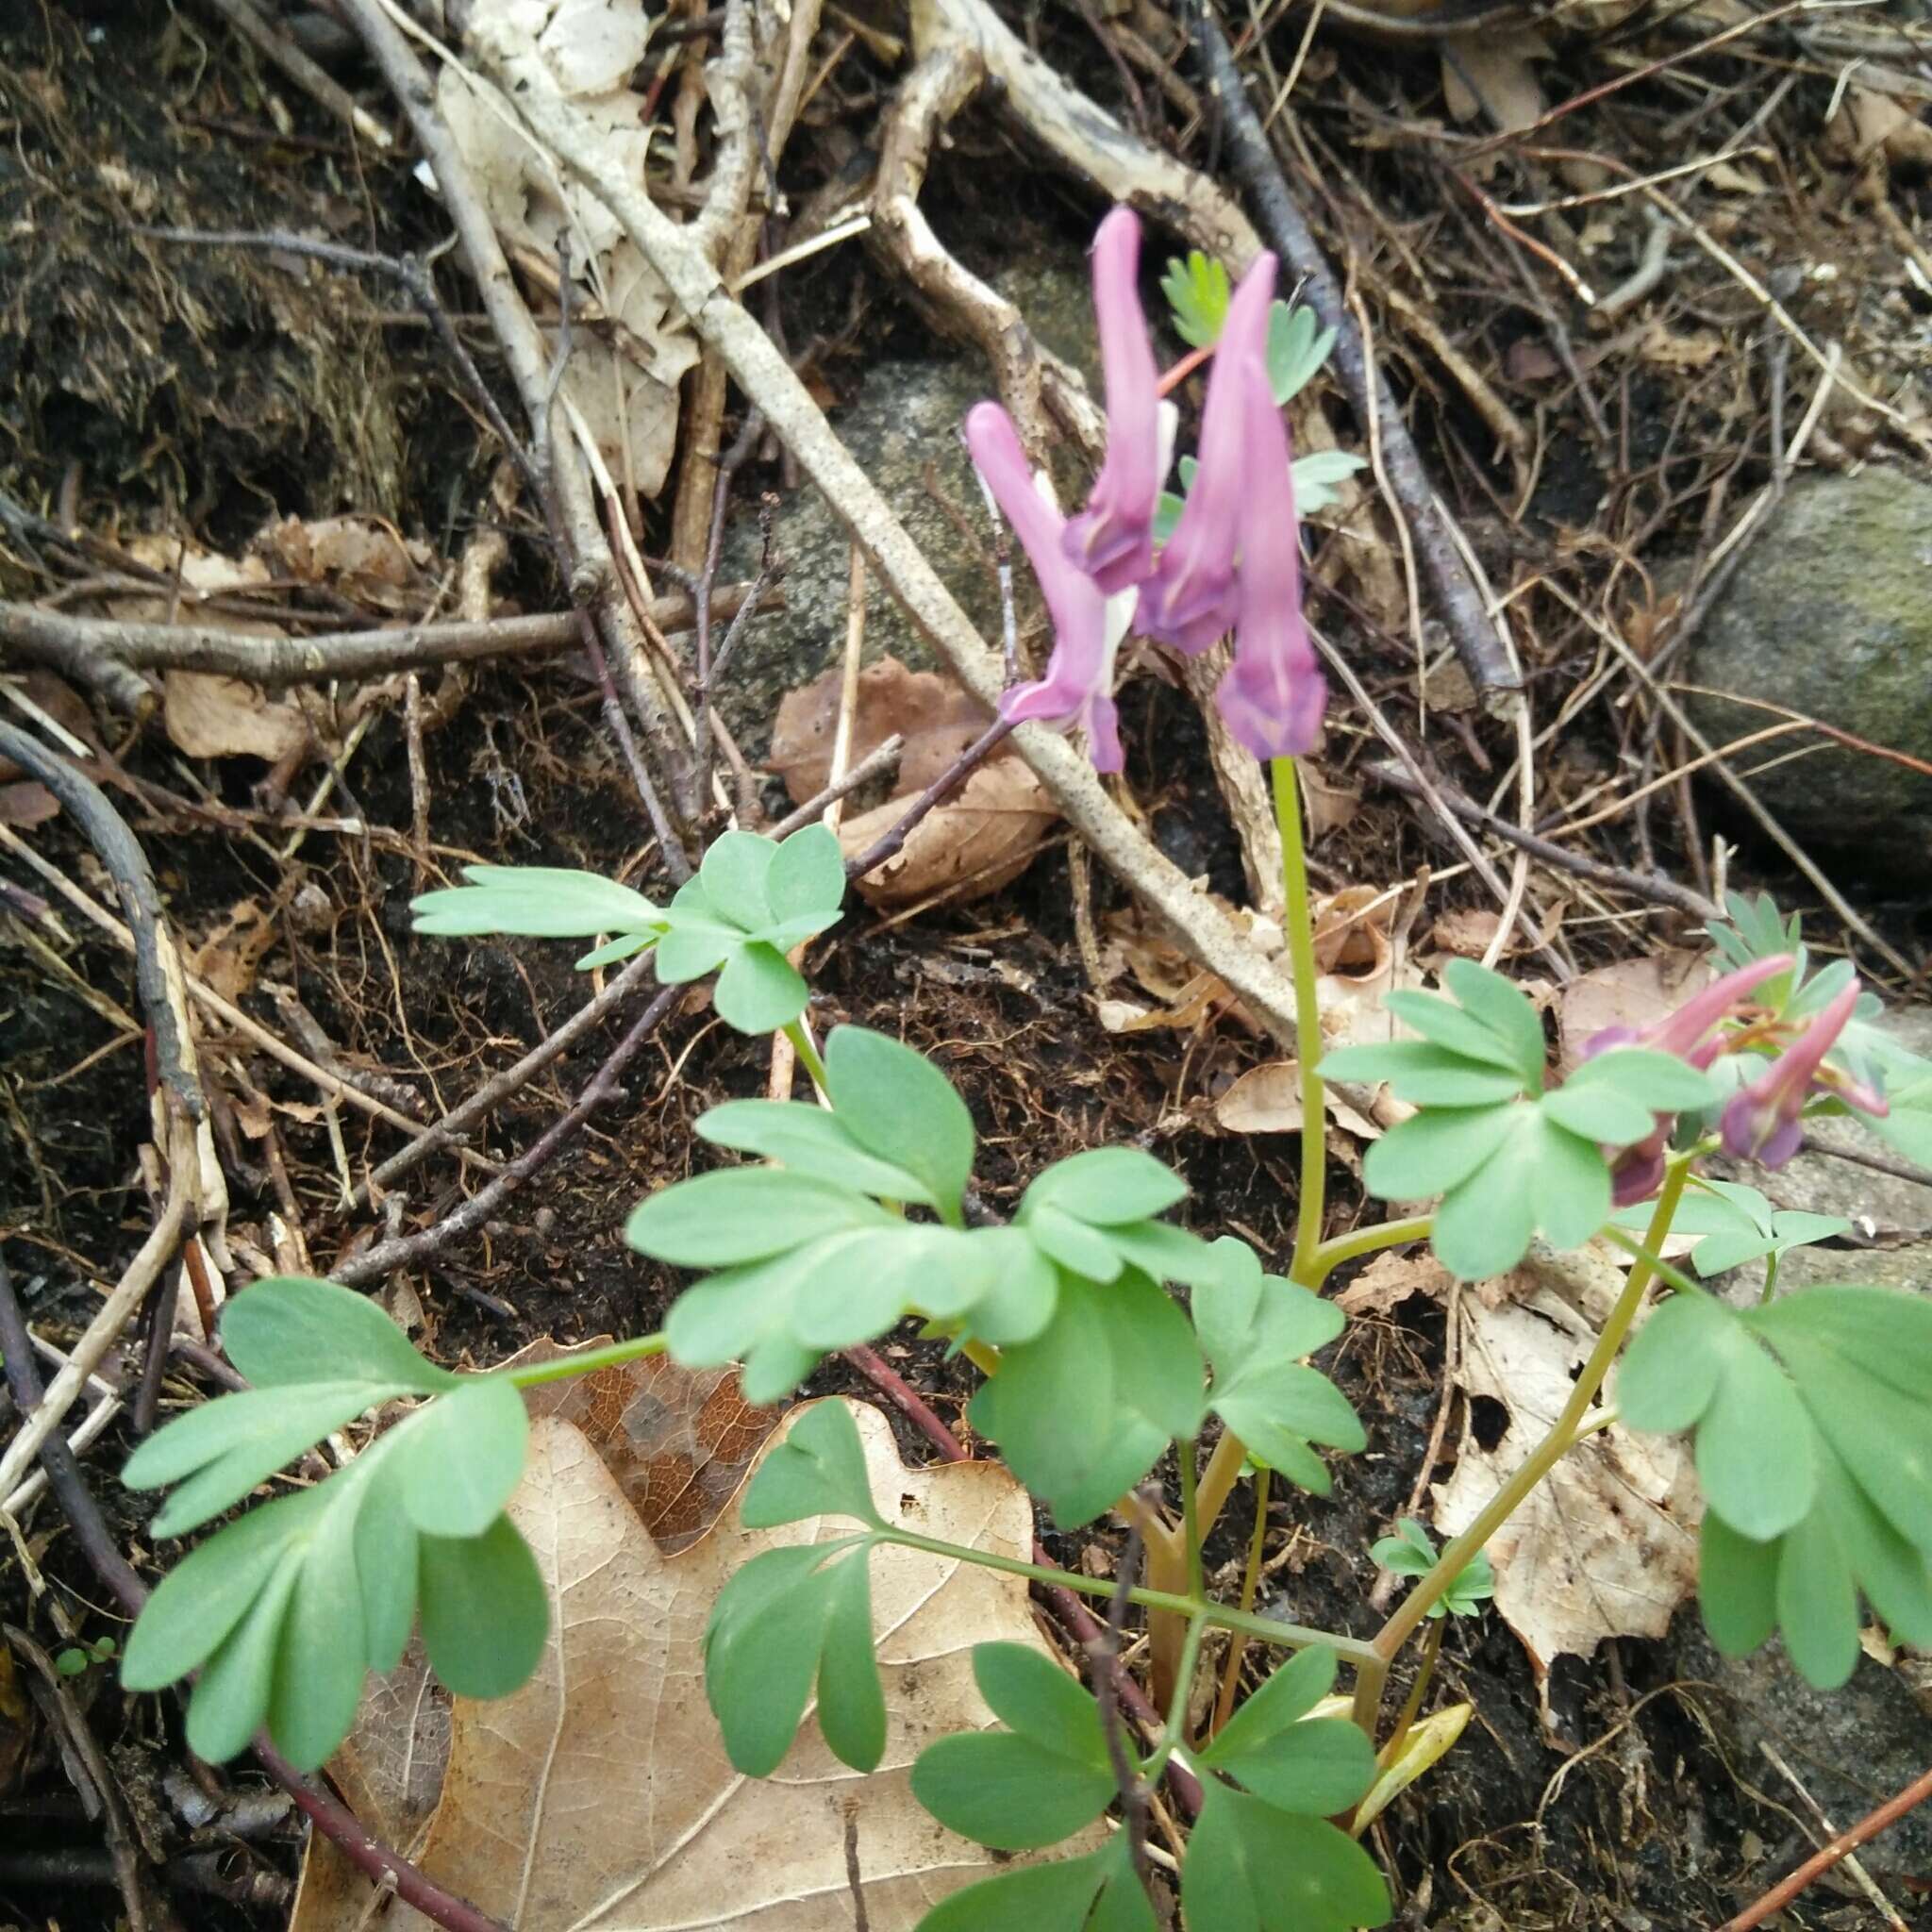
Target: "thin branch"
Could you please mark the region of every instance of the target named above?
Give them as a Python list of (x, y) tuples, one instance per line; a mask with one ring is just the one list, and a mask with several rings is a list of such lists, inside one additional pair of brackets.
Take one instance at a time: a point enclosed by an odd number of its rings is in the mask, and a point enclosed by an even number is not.
[(767, 829), (766, 836), (777, 841), (822, 816), (828, 806), (857, 791), (896, 766), (905, 750), (906, 740), (896, 732), (876, 746), (833, 784), (829, 784)]
[(901, 817), (865, 852), (846, 862), (847, 877), (860, 879), (888, 862), (899, 853), (917, 825), (955, 791), (1008, 740), (1016, 726), (1006, 717), (998, 717), (908, 806)]
[(387, 152), (394, 146), (390, 133), (352, 99), (345, 90), (286, 35), (268, 23), (250, 0), (206, 0), (237, 32), (317, 103), (378, 149)]
[(516, 1188), (537, 1174), (599, 1107), (615, 1096), (617, 1077), (684, 995), (684, 986), (664, 987), (631, 1027), (575, 1101), (534, 1143), (456, 1211), (419, 1233), (385, 1241), (331, 1270), (331, 1279), (355, 1288), (380, 1279), (399, 1267), (414, 1264), (490, 1219)]
[(1148, 1790), (1130, 1749), (1117, 1693), (1125, 1621), (1142, 1554), (1141, 1523), (1138, 1516), (1131, 1519), (1117, 1568), (1116, 1587), (1109, 1601), (1107, 1624), (1087, 1644), (1108, 1762), (1115, 1780), (1132, 1867), (1151, 1907), (1157, 1897), (1147, 1854)]

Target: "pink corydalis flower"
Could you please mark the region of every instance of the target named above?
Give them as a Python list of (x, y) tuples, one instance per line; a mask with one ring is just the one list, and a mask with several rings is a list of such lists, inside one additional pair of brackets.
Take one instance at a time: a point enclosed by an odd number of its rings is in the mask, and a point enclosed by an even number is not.
[(1636, 1045), (1672, 1054), (1706, 1070), (1724, 1050), (1724, 1037), (1715, 1031), (1759, 985), (1792, 967), (1793, 956), (1785, 954), (1759, 959), (1722, 976), (1647, 1029), (1615, 1026), (1597, 1032), (1587, 1043), (1583, 1058), (1589, 1058), (1618, 1046)]
[(1241, 533), (1246, 444), (1254, 421), (1246, 372), (1251, 362), (1264, 362), (1276, 271), (1275, 256), (1265, 251), (1257, 258), (1234, 293), (1215, 350), (1203, 413), (1198, 468), (1177, 525), (1141, 591), (1135, 627), (1191, 657), (1207, 649), (1235, 625), (1241, 609), (1234, 570)]
[[(1724, 1051), (1725, 1036), (1717, 1030), (1759, 985), (1792, 966), (1791, 955), (1781, 955), (1756, 961), (1720, 977), (1652, 1026), (1641, 1030), (1627, 1026), (1607, 1027), (1591, 1037), (1583, 1053), (1586, 1059), (1620, 1047), (1638, 1046), (1674, 1055), (1704, 1071)], [(1652, 1198), (1664, 1178), (1668, 1142), (1674, 1116), (1657, 1114), (1653, 1134), (1621, 1150), (1610, 1150), (1613, 1205), (1620, 1208)]]
[(1889, 1109), (1883, 1096), (1824, 1066), (1825, 1058), (1851, 1018), (1860, 996), (1859, 984), (1854, 979), (1763, 1074), (1736, 1092), (1724, 1108), (1721, 1128), (1724, 1146), (1737, 1158), (1754, 1158), (1771, 1169), (1782, 1166), (1797, 1152), (1803, 1138), (1802, 1110), (1815, 1091), (1851, 1100), (1865, 1112), (1882, 1115)]
[(1138, 291), (1140, 224), (1131, 211), (1118, 207), (1102, 222), (1091, 251), (1093, 295), (1105, 383), (1108, 437), (1105, 457), (1085, 510), (1068, 521), (1061, 541), (1066, 557), (1091, 575), (1109, 596), (1140, 584), (1153, 565), (1152, 525), (1164, 469), (1158, 370)]
[(1124, 763), (1111, 691), (1115, 658), (1125, 625), (1124, 598), (1112, 610), (1094, 577), (1066, 554), (1067, 521), (1039, 488), (1011, 420), (998, 405), (985, 401), (969, 411), (964, 430), (972, 459), (1022, 543), (1032, 565), (1056, 634), (1046, 677), (1009, 689), (1001, 699), (1000, 715), (1013, 722), (1038, 721), (1064, 728), (1078, 724), (1088, 729), (1096, 770), (1117, 773)]
[(1261, 357), (1251, 355), (1244, 367), (1245, 475), (1241, 503), (1235, 656), (1216, 692), (1218, 707), (1234, 737), (1261, 760), (1307, 754), (1319, 738), (1328, 692), (1313, 654), (1302, 608), (1298, 525), (1288, 434)]

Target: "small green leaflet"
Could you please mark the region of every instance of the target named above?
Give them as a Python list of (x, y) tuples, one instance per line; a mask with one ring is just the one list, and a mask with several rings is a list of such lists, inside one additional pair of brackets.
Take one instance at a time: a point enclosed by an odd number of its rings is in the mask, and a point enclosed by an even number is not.
[(1655, 1312), (1629, 1346), (1616, 1384), (1616, 1398), (1630, 1427), (1666, 1432), (1694, 1428), (1696, 1463), (1707, 1503), (1699, 1593), (1708, 1628), (1722, 1650), (1742, 1655), (1780, 1627), (1794, 1666), (1823, 1689), (1843, 1683), (1857, 1662), (1860, 1591), (1897, 1638), (1914, 1644), (1932, 1643), (1932, 1420), (1923, 1397), (1932, 1379), (1932, 1305), (1912, 1292), (1835, 1285), (1807, 1290), (1741, 1312), (1702, 1292), (1674, 1296)]
[(937, 1207), (950, 1225), (963, 1225), (962, 1198), (972, 1174), (975, 1137), (971, 1113), (950, 1081), (920, 1053), (878, 1032), (850, 1025), (834, 1028), (825, 1046), (827, 1091), (837, 1121), (870, 1156), (910, 1170), (919, 1179), (925, 1203)]
[(1362, 1797), (1377, 1775), (1374, 1753), (1362, 1730), (1344, 1718), (1311, 1718), (1307, 1714), (1332, 1690), (1337, 1673), (1334, 1653), (1318, 1647), (1305, 1650), (1278, 1669), (1243, 1704), (1208, 1747), (1195, 1755), (1198, 1766), (1227, 1775), (1255, 1796), (1282, 1811), (1319, 1819), (1340, 1814)]
[[(1266, 362), (1275, 406), (1283, 407), (1309, 382), (1327, 360), (1338, 336), (1334, 328), (1321, 328), (1313, 312), (1306, 304), (1276, 301), (1271, 306)], [(1297, 491), (1297, 505), (1305, 510), (1308, 506), (1302, 503)], [(1361, 467), (1361, 459), (1350, 459), (1354, 467)]]
[(768, 1454), (741, 1500), (739, 1519), (745, 1529), (770, 1528), (826, 1514), (852, 1518), (873, 1528), (884, 1527), (873, 1501), (862, 1444), (849, 1408), (840, 1401), (813, 1403), (797, 1415), (781, 1442)]
[(1003, 1457), (1026, 1487), (1043, 1499), (1061, 1528), (1076, 1527), (1101, 1514), (1145, 1475), (1174, 1437), (1196, 1433), (1202, 1412), (1202, 1361), (1192, 1330), (1175, 1303), (1147, 1275), (1129, 1269), (1109, 1284), (1062, 1273), (1054, 1319), (1037, 1340), (1004, 1350), (999, 1374), (980, 1387), (968, 1411), (974, 1427), (999, 1444)]
[[(1781, 1258), (1785, 1254), (1849, 1231), (1853, 1223), (1842, 1217), (1775, 1208), (1760, 1191), (1745, 1185), (1695, 1175), (1671, 1222), (1672, 1234), (1702, 1236), (1689, 1257), (1698, 1275), (1707, 1278), (1763, 1257)], [(1655, 1203), (1643, 1203), (1619, 1211), (1611, 1217), (1613, 1224), (1642, 1232), (1648, 1228)]]
[[(1372, 1559), (1379, 1566), (1400, 1576), (1422, 1577), (1434, 1568), (1438, 1553), (1426, 1529), (1413, 1517), (1399, 1518), (1396, 1535), (1378, 1540), (1371, 1548)], [(1460, 1616), (1479, 1615), (1496, 1589), (1493, 1569), (1486, 1553), (1480, 1552), (1457, 1573), (1443, 1594), (1429, 1607), (1426, 1616), (1434, 1621), (1451, 1613)]]
[(922, 1752), (913, 1768), (912, 1789), (920, 1803), (951, 1831), (998, 1850), (1037, 1849), (1071, 1837), (1101, 1816), (1118, 1792), (1096, 1702), (1064, 1670), (1035, 1649), (1013, 1643), (985, 1643), (974, 1647), (975, 1683), (1005, 1729), (966, 1733), (941, 1739)]
[(1361, 1424), (1336, 1387), (1303, 1358), (1341, 1335), (1345, 1320), (1338, 1307), (1297, 1284), (1264, 1276), (1258, 1260), (1245, 1243), (1225, 1236), (1213, 1246), (1224, 1265), (1220, 1277), (1195, 1287), (1192, 1303), (1194, 1324), (1215, 1372), (1208, 1405), (1270, 1466), (1313, 1493), (1329, 1493), (1329, 1472), (1309, 1444), (1315, 1441), (1353, 1454), (1367, 1446)]
[(948, 1896), (922, 1918), (916, 1932), (1158, 1932), (1153, 1910), (1132, 1869), (1129, 1848), (1124, 1835), (1116, 1835), (1105, 1848), (1080, 1858), (1031, 1865), (967, 1887)]
[(467, 886), (429, 891), (411, 902), (415, 931), (427, 935), (460, 937), (504, 934), (546, 938), (586, 938), (608, 934), (617, 937), (577, 962), (580, 970), (643, 950), (666, 929), (668, 916), (637, 891), (593, 873), (561, 868), (478, 865), (462, 868)]
[(366, 1671), (393, 1669), (420, 1608), (425, 1648), (440, 1677), (459, 1695), (496, 1696), (517, 1687), (533, 1669), (547, 1632), (547, 1598), (528, 1550), (502, 1512), (522, 1473), (526, 1420), (519, 1391), (506, 1377), (453, 1375), (424, 1361), (385, 1314), (365, 1297), (329, 1282), (291, 1277), (260, 1282), (235, 1296), (223, 1314), (223, 1337), (237, 1366), (261, 1386), (216, 1400), (167, 1425), (134, 1454), (125, 1475), (131, 1488), (181, 1483), (155, 1526), (169, 1535), (210, 1520), (335, 1428), (398, 1394), (429, 1398), (322, 1484), (263, 1504), (200, 1544), (162, 1580), (130, 1633), (121, 1671), (127, 1690), (158, 1690), (199, 1668), (187, 1726), (195, 1752), (216, 1761), (236, 1755), (265, 1721), (277, 1745), (300, 1769), (313, 1769), (336, 1749), (355, 1717)]
[(698, 874), (679, 889), (666, 915), (668, 929), (659, 942), (657, 964), (659, 980), (668, 985), (688, 982), (719, 972), (713, 999), (720, 1016), (740, 1031), (756, 1035), (791, 1024), (804, 1011), (809, 993), (786, 954), (836, 921), (846, 884), (838, 839), (824, 826), (814, 823), (793, 835), (781, 845), (754, 834), (733, 831), (721, 835), (707, 851)]
[(719, 972), (715, 1001), (719, 1015), (739, 1030), (758, 1035), (797, 1020), (808, 997), (804, 982), (785, 955), (837, 921), (844, 891), (843, 860), (835, 835), (815, 823), (778, 844), (755, 834), (726, 831), (707, 851), (698, 874), (679, 890), (670, 908), (661, 910), (631, 890), (591, 873), (555, 868), (468, 867), (465, 887), (432, 891), (413, 901), (416, 931), (436, 935), (513, 934), (538, 937), (615, 936), (576, 961), (579, 970), (608, 964), (658, 944), (658, 976), (664, 985), (681, 984)]
[(1727, 891), (1724, 901), (1729, 922), (1713, 921), (1705, 927), (1726, 971), (1735, 970), (1757, 960), (1790, 953), (1795, 959), (1793, 969), (1759, 985), (1753, 996), (1757, 1002), (1781, 1012), (1795, 988), (1805, 980), (1808, 954), (1801, 940), (1799, 914), (1783, 917), (1769, 894), (1761, 893), (1754, 900)]
[(785, 1757), (816, 1686), (819, 1724), (827, 1743), (841, 1761), (863, 1773), (874, 1770), (883, 1756), (886, 1725), (884, 1698), (874, 1657), (868, 1562), (870, 1538), (860, 1534), (828, 1542), (774, 1549), (754, 1557), (734, 1574), (713, 1603), (705, 1637), (706, 1690), (734, 1767), (748, 1776), (769, 1776)]
[(1385, 1924), (1392, 1914), (1386, 1885), (1375, 1864), (1358, 1844), (1324, 1820), (1290, 1813), (1218, 1781), (1208, 1782), (1201, 1813), (1190, 1839), (1182, 1878), (1182, 1905), (1188, 1925), (1216, 1932), (1345, 1932)]
[[(1293, 458), (1290, 467), (1297, 513), (1304, 518), (1328, 508), (1341, 500), (1339, 485), (1368, 465), (1366, 458), (1340, 450), (1320, 450)], [(1185, 506), (1185, 491), (1191, 488), (1199, 465), (1192, 457), (1181, 457), (1178, 467), (1183, 492), (1162, 491), (1158, 499), (1152, 532), (1157, 542), (1164, 543), (1172, 538)]]
[(1176, 334), (1194, 348), (1208, 347), (1218, 340), (1226, 316), (1232, 291), (1224, 265), (1196, 250), (1182, 258), (1172, 258), (1159, 286), (1166, 297)]

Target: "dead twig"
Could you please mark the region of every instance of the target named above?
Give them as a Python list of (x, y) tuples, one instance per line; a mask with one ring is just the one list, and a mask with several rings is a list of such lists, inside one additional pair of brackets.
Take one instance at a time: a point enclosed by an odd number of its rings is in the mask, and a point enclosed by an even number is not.
[(384, 1241), (331, 1270), (331, 1279), (355, 1288), (380, 1279), (397, 1268), (418, 1262), (491, 1218), (509, 1193), (537, 1174), (599, 1107), (615, 1097), (619, 1074), (682, 998), (685, 989), (680, 985), (664, 988), (639, 1017), (571, 1106), (526, 1151), (506, 1165), (492, 1180), (454, 1212), (416, 1234)]
[[(177, 669), (234, 676), (273, 691), (302, 683), (389, 675), (408, 669), (558, 652), (581, 641), (579, 615), (574, 611), (399, 626), (300, 638), (270, 639), (197, 626), (76, 617), (31, 606), (0, 602), (0, 641), (25, 661), (45, 663), (125, 711), (138, 711), (152, 702), (153, 694), (139, 673)], [(658, 598), (650, 607), (652, 621), (667, 633), (690, 632), (694, 621), (691, 598), (680, 593)], [(713, 592), (712, 614), (736, 617), (746, 606), (751, 587), (735, 583)], [(781, 598), (774, 592), (758, 597), (759, 608), (774, 608)]]
[(250, 0), (204, 0), (207, 5), (227, 22), (238, 34), (333, 116), (346, 124), (358, 136), (386, 153), (394, 146), (390, 132), (356, 103), (346, 91), (287, 36), (265, 20)]

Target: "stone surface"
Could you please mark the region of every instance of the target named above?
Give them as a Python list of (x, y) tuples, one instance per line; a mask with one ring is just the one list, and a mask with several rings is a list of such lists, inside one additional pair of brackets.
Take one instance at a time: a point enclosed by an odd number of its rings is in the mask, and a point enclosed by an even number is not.
[[(991, 641), (1000, 634), (999, 598), (988, 517), (960, 439), (965, 410), (992, 391), (990, 373), (978, 353), (936, 340), (932, 358), (881, 361), (867, 371), (856, 397), (830, 412), (831, 425), (897, 513), (954, 594)], [(846, 634), (851, 540), (814, 486), (806, 482), (777, 508), (773, 528), (774, 546), (784, 563), (786, 608), (751, 625), (731, 660), (718, 702), (747, 758), (764, 755), (779, 699), (840, 659)], [(1093, 353), (1086, 265), (1075, 251), (1062, 257), (1024, 254), (995, 278), (998, 289), (1023, 309), (1045, 345), (1083, 367)], [(868, 585), (864, 661), (889, 653), (915, 669), (941, 668), (875, 576)], [(759, 538), (756, 517), (741, 509), (727, 532), (721, 560), (721, 580), (749, 577), (757, 569)], [(1037, 605), (1023, 560), (1014, 572), (1022, 623)], [(964, 531), (935, 493), (937, 488), (964, 523)]]
[[(1794, 483), (1704, 625), (1689, 658), (1689, 682), (1802, 711), (1861, 738), (1923, 759), (1932, 759), (1932, 484), (1899, 470), (1874, 467), (1853, 475), (1816, 476)], [(1799, 838), (1858, 860), (1923, 863), (1932, 838), (1932, 777), (1870, 754), (1832, 748), (1808, 751), (1752, 778), (1763, 800)], [(1697, 726), (1718, 745), (1775, 722), (1774, 713), (1695, 695), (1685, 702)], [(1817, 738), (1796, 735), (1740, 756), (1740, 772)]]

